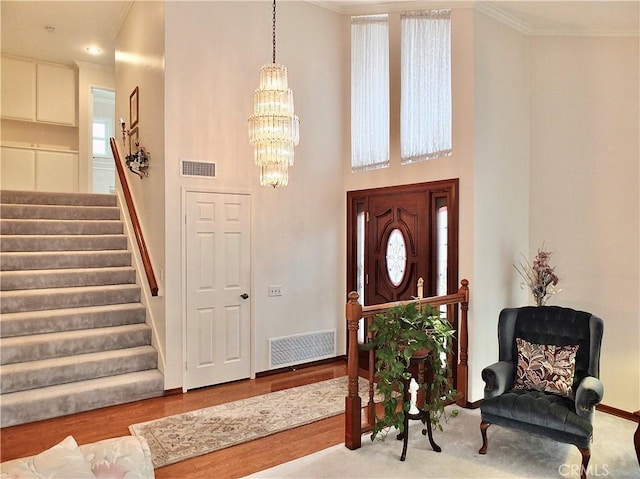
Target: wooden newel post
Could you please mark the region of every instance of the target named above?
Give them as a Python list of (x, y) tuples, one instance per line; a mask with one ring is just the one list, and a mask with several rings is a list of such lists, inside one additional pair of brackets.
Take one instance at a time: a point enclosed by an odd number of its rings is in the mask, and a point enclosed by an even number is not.
[(358, 360), (358, 343), (357, 336), (359, 321), (362, 317), (362, 307), (358, 302), (358, 292), (351, 292), (348, 296), (349, 299), (346, 305), (346, 318), (348, 330), (348, 364), (347, 368), (348, 376), (348, 394), (345, 400), (345, 446), (349, 449), (353, 450), (361, 447), (361, 399), (359, 396), (358, 373), (359, 369)]
[(468, 328), (467, 330), (469, 295), (468, 280), (463, 279), (458, 292), (463, 294), (465, 299), (460, 302), (460, 306), (461, 314), (459, 326), (459, 361), (457, 367), (457, 378), (458, 392), (456, 396), (456, 404), (461, 407), (466, 407), (468, 394), (467, 392), (468, 386)]

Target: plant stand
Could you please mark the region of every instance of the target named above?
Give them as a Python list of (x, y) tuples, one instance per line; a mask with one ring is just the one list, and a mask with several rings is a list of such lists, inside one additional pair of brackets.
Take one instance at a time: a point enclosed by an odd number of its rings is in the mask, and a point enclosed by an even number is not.
[[(428, 439), (432, 449), (436, 452), (441, 452), (441, 448), (433, 439), (431, 418), (429, 411), (425, 411), (421, 410), (419, 414), (409, 414), (406, 410), (404, 416), (404, 432), (398, 434), (397, 439), (403, 441), (403, 447), (400, 459), (402, 461), (406, 460), (406, 455), (408, 444), (408, 429), (410, 420), (420, 420), (427, 428), (422, 430), (422, 435), (428, 435)], [(415, 355), (410, 359), (409, 371), (415, 378), (420, 386), (417, 404), (419, 408), (430, 398), (425, 397), (425, 392), (422, 386), (425, 382), (425, 367), (429, 354), (419, 355)], [(409, 380), (404, 380), (403, 404), (407, 404), (410, 400), (409, 393)], [(427, 380), (430, 381), (430, 371), (427, 371)]]

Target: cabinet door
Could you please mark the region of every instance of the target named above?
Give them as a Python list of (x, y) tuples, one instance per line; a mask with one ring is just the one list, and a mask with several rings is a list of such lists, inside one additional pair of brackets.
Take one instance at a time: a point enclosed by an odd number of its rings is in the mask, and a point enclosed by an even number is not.
[(35, 151), (26, 149), (2, 147), (0, 150), (0, 188), (10, 190), (31, 191), (35, 190)]
[(76, 122), (76, 75), (74, 70), (66, 67), (47, 64), (37, 64), (37, 106), (36, 117), (37, 121), (56, 123), (75, 126)]
[(2, 59), (1, 88), (2, 101), (1, 106), (1, 116), (5, 118), (28, 120), (34, 121), (36, 110), (36, 64), (32, 62), (3, 57)]
[(36, 163), (35, 186), (36, 191), (57, 192), (78, 192), (78, 155), (73, 153), (42, 151), (36, 151)]

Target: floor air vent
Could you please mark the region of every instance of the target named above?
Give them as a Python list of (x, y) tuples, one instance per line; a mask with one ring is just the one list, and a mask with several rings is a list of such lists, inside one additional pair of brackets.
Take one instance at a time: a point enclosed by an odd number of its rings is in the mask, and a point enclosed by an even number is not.
[(306, 362), (335, 357), (335, 330), (317, 332), (269, 339), (270, 365), (271, 368), (282, 367)]
[(181, 176), (195, 177), (216, 178), (216, 164), (212, 162), (202, 162), (187, 160), (181, 160)]

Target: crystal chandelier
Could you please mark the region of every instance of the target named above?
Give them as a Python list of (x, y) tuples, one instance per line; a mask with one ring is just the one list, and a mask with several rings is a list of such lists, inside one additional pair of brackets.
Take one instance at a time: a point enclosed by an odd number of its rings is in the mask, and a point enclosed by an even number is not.
[(286, 186), (288, 182), (288, 168), (294, 164), (294, 148), (299, 142), (299, 118), (294, 112), (294, 102), (292, 90), (288, 86), (286, 66), (276, 63), (276, 1), (273, 2), (272, 31), (273, 44), (272, 63), (261, 66), (259, 87), (254, 93), (254, 110), (248, 121), (249, 139), (254, 148), (254, 160), (256, 165), (260, 167), (260, 185), (265, 186)]

